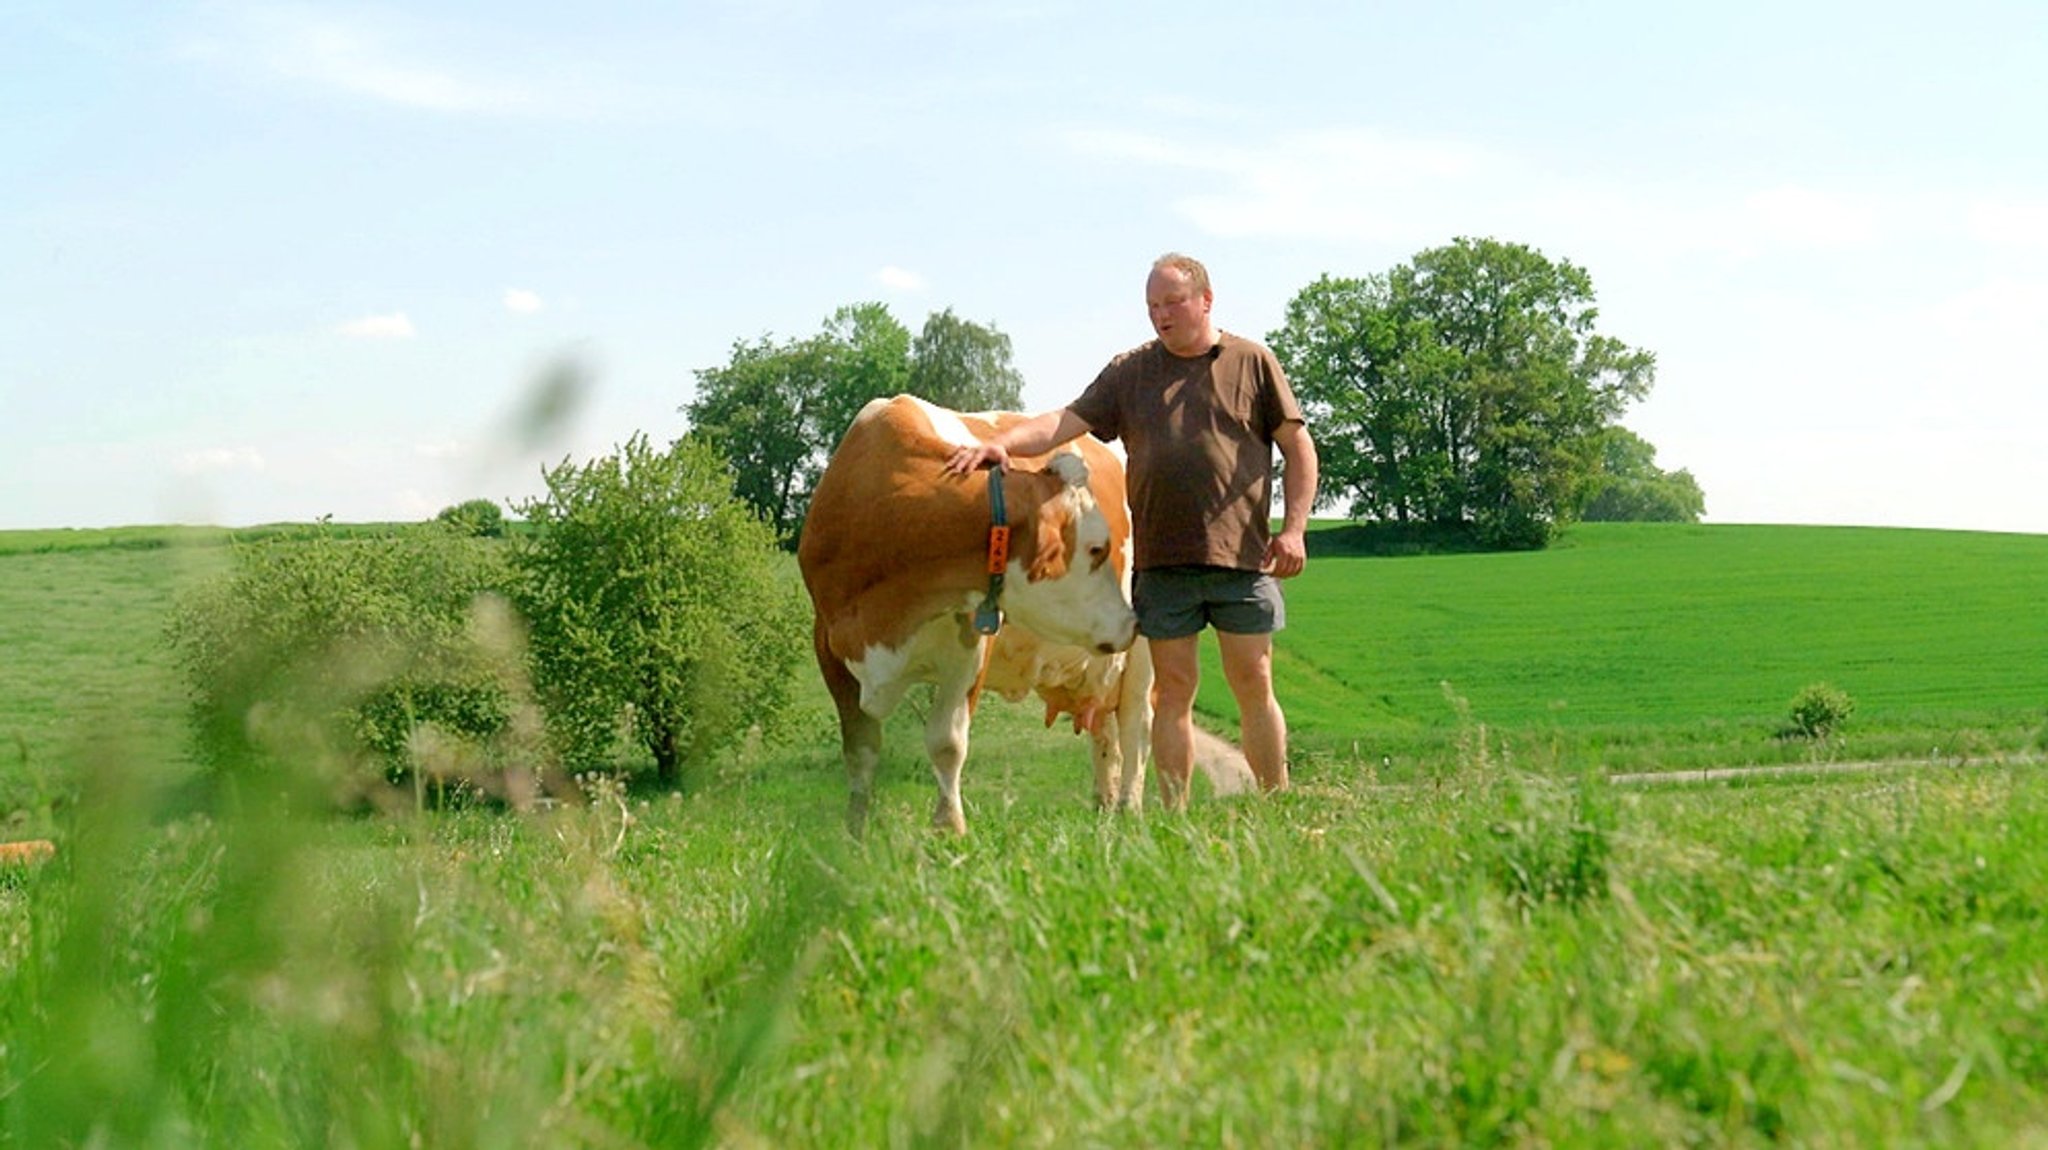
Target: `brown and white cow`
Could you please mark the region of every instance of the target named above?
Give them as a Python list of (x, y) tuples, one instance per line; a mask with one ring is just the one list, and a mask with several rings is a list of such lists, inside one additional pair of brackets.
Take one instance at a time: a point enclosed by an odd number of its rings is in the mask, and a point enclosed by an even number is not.
[[(837, 710), (850, 789), (848, 824), (857, 834), (864, 828), (885, 720), (914, 683), (932, 683), (934, 692), (924, 738), (939, 790), (933, 825), (965, 831), (958, 781), (968, 748), (970, 717), (988, 671), (1001, 690), (1018, 694), (1062, 679), (1051, 667), (1081, 665), (1025, 653), (1021, 635), (1009, 660), (990, 666), (991, 642), (973, 626), (977, 608), (988, 594), (992, 500), (987, 475), (952, 476), (943, 467), (955, 446), (992, 433), (1005, 416), (957, 414), (908, 395), (868, 403), (846, 432), (811, 497), (797, 556), (813, 604), (815, 654)], [(1006, 632), (1021, 628), (1043, 643), (1080, 650), (1088, 658), (1120, 661), (1137, 636), (1128, 596), (1128, 520), (1120, 464), (1098, 443), (1079, 441), (1043, 460), (1023, 460), (999, 477), (1010, 541), (999, 600)], [(1070, 711), (1098, 737), (1098, 797), (1103, 794), (1100, 733), (1108, 725), (1090, 718), (1130, 708), (1119, 673), (1113, 698), (1101, 673), (1073, 679), (1052, 714)], [(1143, 745), (1112, 737), (1129, 770), (1142, 771)], [(1149, 659), (1144, 659), (1141, 699), (1149, 689)], [(1121, 727), (1144, 731), (1148, 724), (1126, 718)]]

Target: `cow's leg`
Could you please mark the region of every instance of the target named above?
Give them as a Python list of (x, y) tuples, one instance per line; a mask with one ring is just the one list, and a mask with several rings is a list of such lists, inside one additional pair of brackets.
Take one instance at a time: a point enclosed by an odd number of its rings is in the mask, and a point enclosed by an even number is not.
[(1166, 640), (1148, 640), (1155, 677), (1155, 688), (1153, 693), (1152, 750), (1159, 779), (1162, 805), (1177, 812), (1186, 808), (1193, 765), (1192, 705), (1199, 678), (1198, 635)]
[(1134, 815), (1142, 810), (1146, 761), (1151, 751), (1153, 665), (1148, 641), (1140, 637), (1128, 652), (1120, 685), (1117, 715), (1119, 752), (1122, 768), (1117, 800), (1119, 808)]
[(849, 833), (857, 838), (864, 836), (882, 741), (882, 721), (862, 709), (860, 702), (860, 685), (844, 664), (823, 647), (823, 637), (820, 633), (818, 655), (821, 672), (835, 704), (841, 733), (842, 755), (848, 778), (849, 798), (846, 822)]
[(1094, 767), (1096, 803), (1098, 810), (1107, 810), (1117, 805), (1123, 769), (1119, 736), (1121, 716), (1113, 712), (1100, 716), (1090, 733), (1092, 762)]
[(848, 776), (849, 800), (846, 822), (849, 832), (856, 838), (864, 836), (880, 754), (882, 723), (860, 711), (854, 719), (842, 722), (842, 750)]
[(964, 835), (966, 826), (960, 791), (960, 779), (969, 744), (969, 729), (982, 660), (979, 643), (967, 648), (967, 655), (953, 666), (942, 668), (934, 685), (932, 705), (926, 726), (926, 749), (933, 766), (938, 795), (933, 816), (934, 828)]

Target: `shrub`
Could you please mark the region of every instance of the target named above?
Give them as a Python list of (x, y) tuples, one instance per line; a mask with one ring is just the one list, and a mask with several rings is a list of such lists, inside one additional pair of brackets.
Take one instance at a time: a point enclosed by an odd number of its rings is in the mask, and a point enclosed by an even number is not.
[(215, 773), (283, 774), (292, 781), (357, 794), (379, 780), (403, 780), (415, 769), (414, 736), (426, 726), (478, 748), (508, 733), (520, 679), (518, 643), (507, 640), (502, 615), (488, 608), (504, 591), (509, 571), (495, 547), (432, 525), (380, 538), (350, 539), (318, 527), (309, 533), (236, 546), (231, 570), (179, 599), (166, 634), (192, 693), (198, 756)]
[(1791, 702), (1789, 735), (1814, 739), (1824, 739), (1836, 732), (1848, 719), (1855, 709), (1855, 701), (1847, 693), (1825, 682), (1808, 685)]
[(521, 605), (530, 623), (534, 679), (546, 706), (548, 727), (562, 756), (577, 770), (615, 768), (619, 743), (636, 744), (652, 755), (661, 783), (678, 784), (683, 763), (699, 761), (776, 718), (787, 702), (795, 663), (803, 652), (809, 614), (791, 564), (777, 548), (774, 532), (735, 497), (731, 472), (715, 450), (688, 437), (658, 453), (638, 434), (617, 453), (577, 468), (566, 461), (546, 475), (548, 494), (519, 508), (534, 528), (515, 553)]
[(436, 516), (436, 521), (466, 535), (478, 537), (497, 538), (504, 534), (504, 514), (498, 503), (485, 499), (474, 499), (442, 509)]

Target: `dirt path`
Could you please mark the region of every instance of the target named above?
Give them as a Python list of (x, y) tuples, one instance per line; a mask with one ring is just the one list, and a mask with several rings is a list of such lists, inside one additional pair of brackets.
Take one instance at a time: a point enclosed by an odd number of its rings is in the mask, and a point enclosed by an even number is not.
[(1870, 773), (1943, 767), (1954, 769), (2039, 765), (2044, 761), (2037, 756), (2001, 757), (1979, 759), (1916, 759), (1860, 761), (1616, 773), (1609, 776), (1609, 782), (1619, 785), (1648, 785), (1721, 782), (1782, 777)]
[[(1613, 773), (1608, 781), (1616, 786), (1702, 784), (1779, 778), (1862, 774), (1930, 768), (1964, 769), (2009, 766), (2037, 766), (2048, 764), (2048, 759), (2033, 755), (2010, 757), (1878, 760)], [(1255, 779), (1238, 746), (1198, 725), (1194, 729), (1195, 765), (1208, 779), (1216, 796), (1227, 796), (1255, 791)]]
[(1246, 760), (1237, 746), (1197, 725), (1194, 731), (1194, 751), (1195, 765), (1208, 779), (1215, 794), (1221, 796), (1245, 793), (1255, 789), (1255, 780)]

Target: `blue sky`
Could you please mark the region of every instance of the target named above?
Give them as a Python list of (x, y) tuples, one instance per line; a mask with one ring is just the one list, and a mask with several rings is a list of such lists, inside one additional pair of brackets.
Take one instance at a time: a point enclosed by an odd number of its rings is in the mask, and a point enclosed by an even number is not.
[[(1141, 288), (1152, 257), (1181, 249), (1209, 263), (1223, 327), (1262, 339), (1318, 275), (1372, 275), (1463, 235), (1523, 242), (1589, 270), (1606, 333), (1658, 354), (1657, 386), (1623, 421), (1701, 481), (1711, 522), (1841, 523), (2048, 532), (2043, 336), (2048, 330), (2048, 6), (2033, 0), (1926, 3), (1331, 3), (833, 3), (775, 0), (666, 4), (0, 3), (0, 528), (423, 518), (456, 501), (535, 495), (544, 463), (605, 453), (636, 432), (673, 439), (699, 370), (725, 364), (736, 340), (810, 336), (841, 305), (877, 299), (913, 330), (944, 307), (1009, 334), (1033, 410), (1071, 400), (1109, 356), (1148, 337)], [(588, 383), (580, 403), (541, 437), (521, 417), (536, 380), (566, 362)]]

